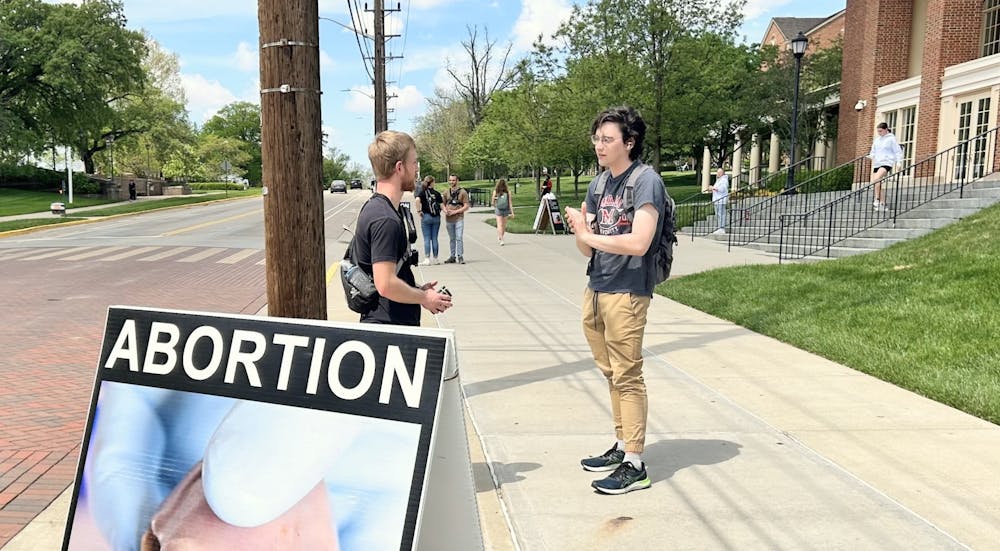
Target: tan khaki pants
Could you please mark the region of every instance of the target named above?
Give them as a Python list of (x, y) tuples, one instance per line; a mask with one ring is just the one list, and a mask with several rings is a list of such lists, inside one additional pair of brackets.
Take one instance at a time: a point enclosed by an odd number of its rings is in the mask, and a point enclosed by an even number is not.
[(642, 374), (643, 361), (642, 346), (649, 304), (651, 297), (622, 293), (596, 293), (587, 287), (584, 295), (583, 314), (583, 329), (597, 366), (608, 380), (616, 438), (625, 441), (625, 452), (641, 453), (644, 448), (648, 407), (646, 389)]

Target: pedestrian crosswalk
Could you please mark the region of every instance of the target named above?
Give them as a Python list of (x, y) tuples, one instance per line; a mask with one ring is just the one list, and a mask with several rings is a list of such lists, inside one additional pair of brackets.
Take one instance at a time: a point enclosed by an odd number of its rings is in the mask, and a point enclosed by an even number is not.
[(264, 251), (259, 249), (247, 249), (216, 247), (211, 248), (186, 246), (167, 247), (157, 246), (126, 247), (122, 246), (103, 247), (24, 248), (0, 249), (0, 265), (10, 262), (29, 262), (36, 261), (59, 262), (91, 261), (112, 262), (118, 261), (141, 262), (151, 262), (162, 261), (186, 263), (206, 262), (231, 265), (243, 263), (265, 264)]

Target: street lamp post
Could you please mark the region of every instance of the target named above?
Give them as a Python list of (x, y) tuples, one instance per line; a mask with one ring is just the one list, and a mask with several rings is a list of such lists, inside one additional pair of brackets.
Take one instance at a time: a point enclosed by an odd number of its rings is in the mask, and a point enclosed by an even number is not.
[(114, 140), (113, 136), (111, 136), (106, 138), (106, 143), (109, 149), (110, 161), (110, 182), (111, 186), (114, 186), (114, 170), (113, 147)]
[(800, 79), (801, 59), (804, 54), (808, 44), (808, 40), (800, 30), (796, 37), (790, 41), (795, 59), (795, 80), (793, 102), (793, 109), (790, 142), (790, 161), (785, 190), (786, 193), (795, 193), (794, 188), (794, 178), (796, 158), (796, 141)]
[(148, 141), (145, 143), (145, 147), (147, 154), (146, 181), (147, 185), (147, 194), (149, 194), (150, 178), (151, 169), (150, 154), (150, 145)]

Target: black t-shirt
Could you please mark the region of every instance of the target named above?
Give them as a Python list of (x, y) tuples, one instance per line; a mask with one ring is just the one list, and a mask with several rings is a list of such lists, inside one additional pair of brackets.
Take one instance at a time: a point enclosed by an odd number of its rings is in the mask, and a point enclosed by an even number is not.
[[(441, 205), (443, 202), (443, 197), (438, 191), (430, 188), (424, 188), (421, 193), (417, 196), (421, 203), (421, 212), (432, 216), (439, 217), (441, 210)], [(435, 206), (432, 210), (431, 206), (432, 202)]]
[[(372, 263), (390, 261), (395, 267), (409, 248), (409, 244), (400, 213), (394, 210), (389, 199), (382, 194), (375, 194), (362, 209), (357, 222), (357, 234), (355, 242), (354, 257), (359, 267), (368, 274), (372, 274)], [(361, 315), (361, 323), (380, 323), (417, 326), (420, 322), (420, 306), (416, 304), (401, 304), (381, 296), (377, 310)], [(405, 263), (397, 272), (398, 277), (408, 284), (415, 287), (415, 279), (409, 264)]]

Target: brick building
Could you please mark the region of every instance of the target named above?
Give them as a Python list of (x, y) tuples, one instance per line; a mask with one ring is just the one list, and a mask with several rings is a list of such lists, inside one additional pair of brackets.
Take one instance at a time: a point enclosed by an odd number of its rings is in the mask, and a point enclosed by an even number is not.
[(1000, 0), (848, 0), (846, 10), (837, 162), (845, 162), (868, 152), (878, 123), (886, 121), (903, 147), (907, 162), (919, 161), (996, 126), (1000, 109)]

